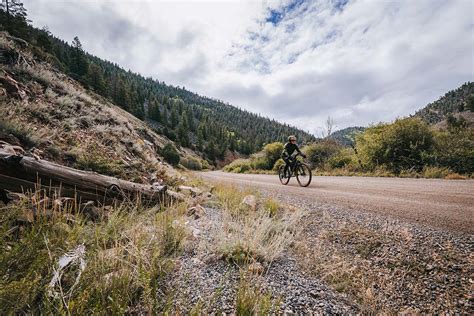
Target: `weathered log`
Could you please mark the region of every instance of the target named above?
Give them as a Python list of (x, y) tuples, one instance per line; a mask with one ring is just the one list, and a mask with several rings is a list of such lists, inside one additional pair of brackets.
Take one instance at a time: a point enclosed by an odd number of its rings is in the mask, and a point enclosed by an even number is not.
[(12, 154), (11, 150), (0, 148), (0, 189), (17, 192), (37, 189), (39, 183), (43, 189), (53, 191), (58, 195), (65, 197), (73, 197), (85, 200), (94, 200), (105, 204), (109, 204), (116, 199), (131, 199), (139, 196), (144, 202), (158, 202), (163, 201), (167, 188), (166, 186), (155, 186), (140, 184), (92, 172), (79, 170), (57, 164), (41, 159), (37, 159), (19, 154)]

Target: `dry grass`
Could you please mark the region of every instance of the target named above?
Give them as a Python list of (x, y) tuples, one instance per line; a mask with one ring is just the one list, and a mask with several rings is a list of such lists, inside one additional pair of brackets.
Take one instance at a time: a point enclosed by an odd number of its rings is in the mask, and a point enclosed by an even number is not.
[(453, 180), (464, 180), (468, 179), (468, 177), (463, 175), (461, 175), (457, 173), (451, 173), (447, 174), (444, 178), (444, 179)]
[[(145, 208), (137, 202), (127, 202), (112, 208), (102, 208), (103, 217), (93, 223), (79, 213), (74, 202), (62, 202), (58, 199), (46, 199), (43, 194), (37, 192), (34, 196), (25, 195), (17, 202), (0, 209), (0, 270), (2, 277), (0, 281), (0, 313), (5, 314), (23, 313), (78, 314), (105, 313), (118, 314), (138, 312), (145, 313), (163, 310), (166, 300), (165, 277), (172, 269), (174, 257), (181, 249), (185, 231), (176, 220), (184, 213), (178, 206), (167, 209)], [(66, 269), (57, 288), (53, 289), (61, 295), (53, 296), (49, 295), (50, 290), (49, 283), (59, 258), (65, 253), (81, 244), (85, 246), (86, 253), (85, 258), (86, 266), (79, 280), (78, 284), (74, 285), (76, 269), (70, 267)], [(36, 209), (36, 216), (32, 217), (32, 209)]]
[(264, 291), (255, 278), (241, 273), (236, 295), (236, 305), (235, 309), (236, 315), (268, 315), (276, 312), (275, 306), (277, 306), (272, 298), (271, 294)]
[(223, 185), (219, 185), (215, 192), (222, 210), (219, 220), (211, 227), (210, 240), (205, 240), (201, 247), (207, 252), (213, 253), (230, 262), (239, 264), (250, 263), (256, 261), (267, 263), (272, 261), (279, 257), (282, 253), (293, 241), (298, 231), (297, 224), (302, 215), (299, 211), (291, 212), (285, 211), (277, 212), (281, 207), (274, 201), (267, 201), (260, 203), (255, 211), (240, 204), (246, 194), (234, 187)]

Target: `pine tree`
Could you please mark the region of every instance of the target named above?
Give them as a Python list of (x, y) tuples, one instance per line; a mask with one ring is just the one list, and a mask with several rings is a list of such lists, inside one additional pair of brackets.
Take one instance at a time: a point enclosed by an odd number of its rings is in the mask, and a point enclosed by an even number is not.
[(77, 36), (74, 39), (72, 43), (73, 49), (70, 69), (76, 76), (76, 78), (80, 78), (87, 74), (88, 68), (88, 63), (87, 59), (83, 50), (82, 44)]
[(87, 81), (90, 86), (98, 93), (104, 95), (106, 91), (106, 85), (104, 80), (102, 68), (94, 63), (91, 63), (89, 66), (87, 76)]
[(0, 5), (0, 9), (6, 12), (8, 16), (20, 18), (26, 20), (27, 12), (22, 2), (18, 0), (3, 0), (1, 4)]

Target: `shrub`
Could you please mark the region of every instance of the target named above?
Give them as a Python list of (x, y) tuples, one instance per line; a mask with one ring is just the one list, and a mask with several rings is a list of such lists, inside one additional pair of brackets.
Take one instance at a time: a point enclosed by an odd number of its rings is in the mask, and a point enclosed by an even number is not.
[(474, 173), (474, 129), (468, 128), (464, 129), (461, 129), (453, 133), (444, 131), (435, 133), (435, 150), (431, 157), (431, 162), (439, 166), (448, 168), (458, 173), (465, 174)]
[(382, 124), (369, 128), (363, 133), (358, 135), (356, 139), (356, 146), (358, 154), (365, 167), (372, 170), (381, 164), (397, 174), (402, 170), (410, 170), (421, 171), (427, 161), (427, 157), (431, 154), (434, 148), (434, 141), (433, 134), (426, 124), (419, 119), (410, 118), (408, 119), (400, 119), (391, 124)]
[(275, 163), (281, 156), (283, 149), (283, 144), (279, 142), (275, 142), (270, 144), (265, 145), (263, 149), (259, 152), (253, 155), (252, 155), (251, 159), (252, 165), (254, 169), (268, 170), (272, 170)]
[(278, 159), (280, 159), (284, 146), (281, 142), (276, 142), (265, 145), (262, 151), (264, 155), (266, 158), (267, 163), (266, 168), (261, 168), (267, 170), (271, 170)]
[(353, 164), (356, 159), (354, 151), (352, 148), (344, 148), (332, 156), (328, 159), (328, 164), (331, 169), (340, 168), (344, 168)]
[(224, 167), (223, 169), (225, 172), (238, 173), (244, 173), (249, 171), (253, 168), (249, 159), (237, 159), (232, 162)]
[(194, 170), (198, 170), (197, 171), (204, 169), (203, 168), (201, 161), (198, 159), (193, 157), (190, 157), (186, 158), (182, 158), (180, 162), (181, 162), (182, 165), (188, 169)]
[(172, 144), (169, 143), (165, 145), (161, 151), (161, 154), (165, 160), (166, 161), (171, 164), (174, 165), (175, 165), (179, 164), (180, 160), (180, 158), (179, 154), (177, 150)]
[(317, 167), (322, 167), (327, 161), (331, 157), (336, 154), (341, 150), (342, 146), (332, 139), (324, 140), (317, 143), (315, 143), (305, 146), (302, 150), (307, 156), (314, 169)]

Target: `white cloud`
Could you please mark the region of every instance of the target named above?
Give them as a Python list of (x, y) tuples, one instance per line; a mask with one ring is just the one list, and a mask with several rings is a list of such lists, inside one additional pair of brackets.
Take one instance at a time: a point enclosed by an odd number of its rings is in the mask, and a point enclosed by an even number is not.
[(160, 2), (152, 1), (61, 1), (32, 0), (24, 2), (36, 26), (48, 25), (53, 33), (66, 40), (79, 36), (86, 50), (143, 74), (171, 84), (182, 86), (207, 96), (221, 99), (237, 106), (297, 125), (315, 133), (329, 114), (340, 128), (389, 120), (409, 114), (448, 91), (473, 78), (474, 60), (473, 2), (468, 0), (443, 1), (439, 0), (395, 1), (357, 0), (347, 2), (343, 0), (248, 2), (227, 1), (217, 2), (187, 1)]

